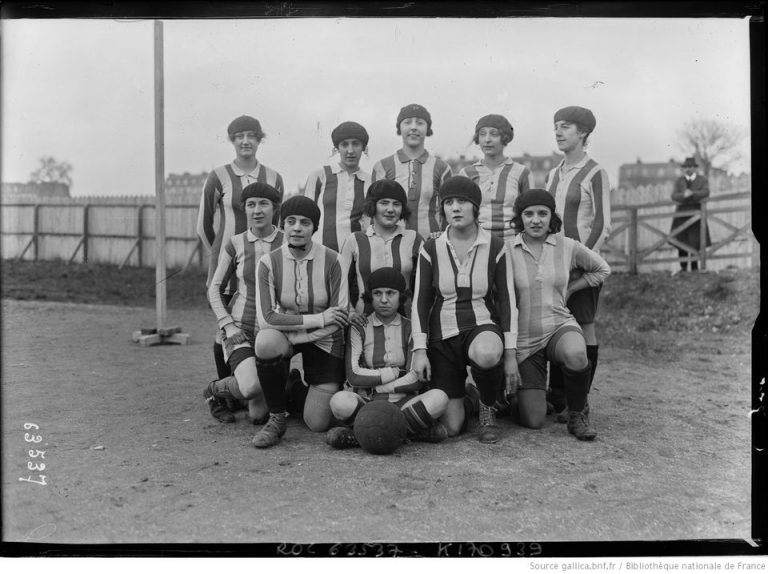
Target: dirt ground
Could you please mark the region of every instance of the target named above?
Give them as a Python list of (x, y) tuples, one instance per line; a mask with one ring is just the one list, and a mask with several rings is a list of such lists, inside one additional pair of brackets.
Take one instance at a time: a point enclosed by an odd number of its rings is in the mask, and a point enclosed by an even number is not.
[[(750, 350), (748, 329), (700, 329), (693, 334), (659, 332), (653, 325), (632, 333), (641, 346), (607, 336), (591, 398), (592, 419), (600, 435), (593, 444), (576, 441), (554, 420), (538, 431), (523, 429), (508, 419), (502, 420), (503, 440), (494, 445), (480, 445), (473, 432), (438, 445), (406, 444), (391, 456), (373, 456), (358, 450), (335, 451), (294, 419), (281, 445), (261, 452), (249, 444), (255, 429), (240, 413), (237, 424), (223, 425), (211, 417), (200, 393), (214, 374), (210, 349), (213, 319), (207, 308), (171, 309), (168, 320), (190, 335), (189, 346), (140, 347), (131, 340), (133, 330), (155, 326), (154, 308), (4, 299), (2, 303), (2, 440), (3, 540), (66, 543), (278, 542), (571, 541), (710, 539), (744, 539), (750, 536)], [(45, 451), (45, 472), (30, 471), (27, 432), (43, 437), (34, 447)], [(45, 474), (46, 486), (18, 480)], [(25, 422), (40, 428), (25, 430)]]

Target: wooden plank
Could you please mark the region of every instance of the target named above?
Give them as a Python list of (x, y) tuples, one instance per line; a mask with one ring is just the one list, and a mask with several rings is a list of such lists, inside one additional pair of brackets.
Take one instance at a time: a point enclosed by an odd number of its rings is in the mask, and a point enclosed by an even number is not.
[(166, 305), (166, 284), (165, 223), (165, 207), (164, 186), (165, 182), (164, 157), (164, 85), (163, 52), (163, 25), (161, 20), (155, 20), (154, 25), (154, 115), (155, 137), (155, 190), (156, 194), (155, 235), (156, 259), (155, 263), (156, 275), (156, 316), (158, 329), (165, 327), (167, 310)]

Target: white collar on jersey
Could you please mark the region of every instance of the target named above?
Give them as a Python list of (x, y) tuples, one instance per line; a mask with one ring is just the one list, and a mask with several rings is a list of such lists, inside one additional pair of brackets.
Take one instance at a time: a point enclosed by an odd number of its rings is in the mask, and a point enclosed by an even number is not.
[(312, 240), (310, 240), (311, 244), (307, 255), (300, 259), (294, 256), (293, 252), (289, 246), (287, 237), (285, 239), (282, 247), (283, 249), (283, 253), (286, 258), (299, 261), (310, 260), (314, 259), (317, 249), (316, 250), (317, 244)]
[[(252, 171), (246, 172), (236, 165), (233, 160), (230, 165), (234, 173), (239, 177), (241, 177), (245, 175), (249, 175), (257, 173), (261, 166), (260, 162), (257, 160), (256, 166)], [(257, 176), (253, 175), (254, 179)]]
[[(402, 149), (398, 149), (395, 155), (401, 163), (407, 163), (411, 161), (411, 158), (405, 154), (405, 153)], [(429, 157), (429, 152), (425, 149), (423, 153), (418, 157), (413, 160), (425, 164)]]
[(355, 176), (359, 176), (362, 170), (358, 164), (358, 169), (350, 174), (338, 163), (334, 163), (334, 164), (329, 166), (333, 174), (337, 175), (342, 172), (347, 173), (350, 177)]
[[(401, 219), (397, 224), (396, 230), (393, 236), (394, 237), (398, 235), (405, 235), (406, 226), (405, 221)], [(366, 229), (365, 233), (369, 238), (375, 235), (379, 235), (376, 232), (373, 224), (371, 224)]]
[(386, 325), (378, 318), (375, 312), (372, 312), (368, 317), (374, 327), (385, 325), (384, 326), (400, 326), (402, 322), (402, 316), (398, 313), (392, 321)]
[(270, 243), (273, 242), (279, 230), (276, 226), (273, 225), (273, 231), (268, 235), (264, 237), (258, 237), (251, 232), (250, 227), (246, 231), (246, 237), (249, 242), (253, 243), (257, 241), (261, 241)]

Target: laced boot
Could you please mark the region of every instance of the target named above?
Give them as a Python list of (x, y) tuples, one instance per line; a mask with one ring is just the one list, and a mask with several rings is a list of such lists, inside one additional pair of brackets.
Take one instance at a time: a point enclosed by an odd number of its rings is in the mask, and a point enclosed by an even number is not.
[(583, 411), (569, 411), (569, 416), (567, 424), (567, 430), (578, 439), (584, 441), (590, 441), (596, 439), (597, 433), (591, 425), (587, 414)]
[(487, 406), (481, 401), (479, 405), (480, 433), (478, 439), (480, 442), (488, 444), (495, 443), (500, 439), (500, 433), (496, 421), (495, 411), (494, 407)]
[(337, 449), (343, 449), (359, 447), (359, 445), (352, 428), (340, 426), (329, 429), (326, 434), (326, 443), (330, 446)]
[(283, 411), (282, 413), (270, 413), (269, 419), (263, 427), (252, 439), (252, 444), (257, 448), (268, 448), (279, 443), (281, 437), (285, 434), (287, 426), (286, 416)]
[(210, 382), (203, 392), (203, 396), (209, 407), (211, 413), (213, 417), (222, 422), (229, 423), (234, 423), (236, 419), (234, 414), (227, 408), (226, 398), (217, 394), (216, 389), (217, 380), (215, 380)]
[(409, 437), (411, 441), (418, 442), (424, 442), (436, 444), (442, 442), (448, 438), (448, 432), (445, 426), (440, 421), (435, 421), (435, 423), (428, 428), (419, 431)]

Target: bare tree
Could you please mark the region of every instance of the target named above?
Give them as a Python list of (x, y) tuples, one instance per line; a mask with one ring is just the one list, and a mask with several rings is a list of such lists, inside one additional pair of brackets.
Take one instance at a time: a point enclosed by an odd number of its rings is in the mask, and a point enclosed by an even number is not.
[(58, 162), (53, 156), (44, 156), (39, 159), (40, 164), (39, 168), (30, 174), (30, 183), (43, 183), (47, 182), (56, 183), (62, 183), (71, 186), (72, 182), (71, 174), (72, 168), (71, 164), (67, 162)]
[(694, 119), (687, 122), (678, 131), (678, 145), (685, 154), (695, 156), (702, 167), (704, 174), (708, 176), (712, 166), (725, 169), (740, 157), (738, 147), (744, 137), (744, 132), (739, 128), (717, 120), (699, 119)]

